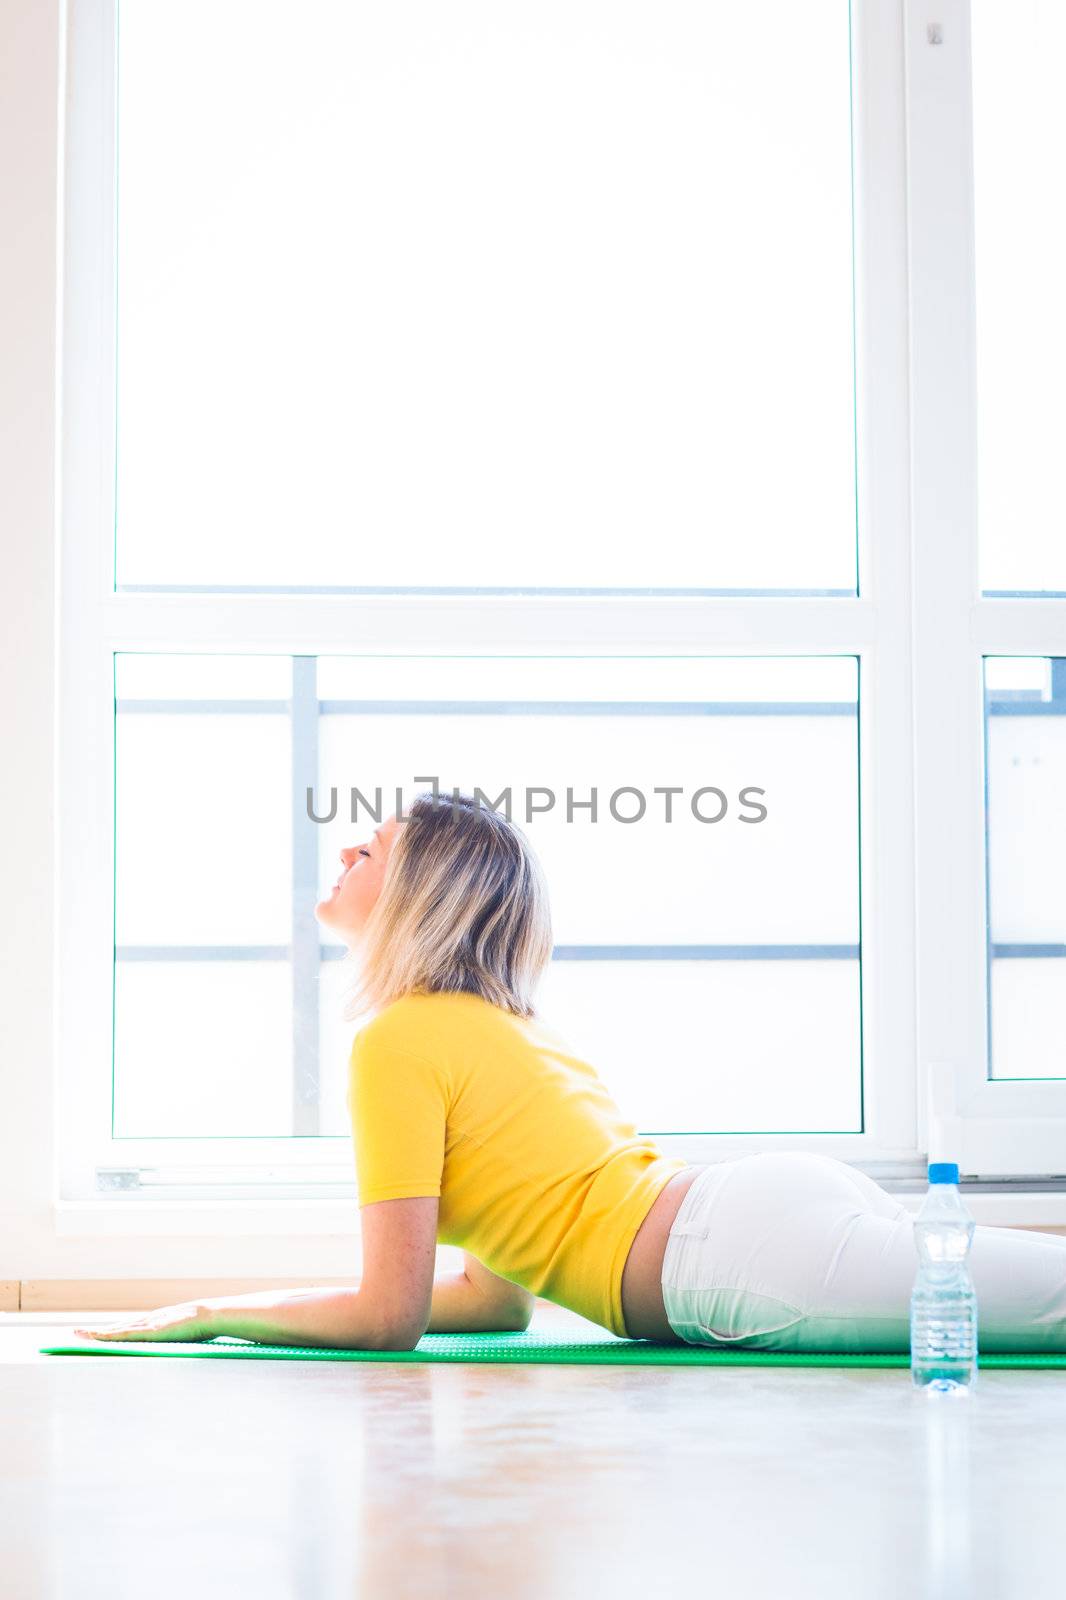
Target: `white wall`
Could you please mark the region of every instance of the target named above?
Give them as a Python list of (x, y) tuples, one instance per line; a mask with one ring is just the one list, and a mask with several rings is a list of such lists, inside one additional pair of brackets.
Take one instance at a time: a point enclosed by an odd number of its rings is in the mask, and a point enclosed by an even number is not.
[(0, 0), (0, 561), (0, 691), (2, 756), (0, 783), (0, 1170), (0, 1277), (17, 1277), (43, 1265), (41, 1246), (51, 1240), (49, 1138), (53, 1112), (51, 943), (53, 928), (53, 647), (55, 383), (58, 99), (60, 18), (58, 0)]

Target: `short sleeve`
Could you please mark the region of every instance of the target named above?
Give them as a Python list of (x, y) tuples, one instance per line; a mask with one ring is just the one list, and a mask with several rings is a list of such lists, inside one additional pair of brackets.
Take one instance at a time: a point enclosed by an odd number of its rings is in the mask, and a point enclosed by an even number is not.
[(356, 1035), (350, 1058), (348, 1099), (360, 1205), (386, 1199), (439, 1196), (441, 1192), (448, 1109), (448, 1087), (443, 1071), (428, 1060), (393, 1046), (369, 1028)]

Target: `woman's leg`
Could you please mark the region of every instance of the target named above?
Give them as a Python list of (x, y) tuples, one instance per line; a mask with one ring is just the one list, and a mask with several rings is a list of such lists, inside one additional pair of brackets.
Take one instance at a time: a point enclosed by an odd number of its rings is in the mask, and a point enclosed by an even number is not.
[[(979, 1225), (975, 1226), (968, 1264), (977, 1300), (979, 1351), (1066, 1352), (1066, 1241), (1057, 1236)], [(895, 1224), (878, 1215), (867, 1214), (858, 1219), (845, 1242), (833, 1276), (815, 1296), (811, 1314), (797, 1331), (804, 1340), (825, 1341), (824, 1348), (847, 1348), (853, 1313), (861, 1349), (909, 1350), (909, 1299), (918, 1265), (912, 1221)]]
[[(918, 1263), (910, 1212), (861, 1171), (831, 1157), (805, 1152), (762, 1152), (711, 1167), (691, 1205), (678, 1213), (664, 1260), (663, 1287), (671, 1324), (689, 1342), (728, 1343), (778, 1350), (905, 1351), (909, 1348), (909, 1302)], [(1066, 1241), (1056, 1236), (977, 1226), (969, 1263), (977, 1297), (979, 1350), (1066, 1351)]]

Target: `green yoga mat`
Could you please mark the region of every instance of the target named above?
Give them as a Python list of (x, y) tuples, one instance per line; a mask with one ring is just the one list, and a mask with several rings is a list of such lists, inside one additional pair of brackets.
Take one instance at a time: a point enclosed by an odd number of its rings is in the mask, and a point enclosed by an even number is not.
[[(687, 1345), (623, 1339), (600, 1331), (561, 1339), (531, 1332), (506, 1332), (471, 1334), (425, 1334), (412, 1351), (345, 1350), (259, 1344), (226, 1336), (200, 1342), (100, 1341), (85, 1338), (77, 1343), (40, 1347), (40, 1353), (55, 1355), (164, 1356), (243, 1359), (392, 1362), (409, 1363), (444, 1362), (702, 1366), (759, 1365), (830, 1367), (908, 1367), (908, 1353), (777, 1352), (766, 1350)], [(1066, 1368), (1066, 1353), (979, 1353), (978, 1363), (981, 1368)]]

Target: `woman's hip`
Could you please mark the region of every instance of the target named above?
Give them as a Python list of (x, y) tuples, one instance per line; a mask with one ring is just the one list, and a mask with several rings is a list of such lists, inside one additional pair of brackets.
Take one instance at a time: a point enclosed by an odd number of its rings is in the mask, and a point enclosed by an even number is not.
[[(680, 1338), (696, 1343), (735, 1343), (786, 1349), (802, 1337), (808, 1346), (816, 1331), (825, 1348), (892, 1348), (907, 1332), (910, 1284), (917, 1264), (907, 1209), (863, 1173), (836, 1158), (812, 1152), (759, 1152), (709, 1166), (691, 1186), (674, 1221), (663, 1258), (662, 1289), (667, 1317)], [(908, 1295), (899, 1295), (905, 1278)]]

